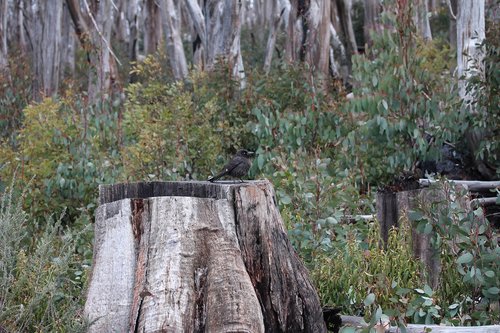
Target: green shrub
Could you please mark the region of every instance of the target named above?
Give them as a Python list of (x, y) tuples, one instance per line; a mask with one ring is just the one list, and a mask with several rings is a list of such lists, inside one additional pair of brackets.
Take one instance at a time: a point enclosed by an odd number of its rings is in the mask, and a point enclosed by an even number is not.
[(435, 292), (437, 298), (443, 309), (442, 316), (454, 323), (464, 325), (489, 324), (496, 321), (500, 318), (500, 314), (497, 306), (500, 296), (500, 247), (498, 243), (498, 232), (494, 230), (490, 223), (485, 217), (482, 207), (473, 210), (464, 205), (465, 200), (470, 199), (464, 191), (458, 191), (451, 183), (441, 182), (436, 187), (436, 191), (443, 193), (443, 200), (434, 202), (430, 205), (420, 207), (410, 215), (417, 225), (417, 230), (431, 234), (433, 244), (440, 249), (440, 259), (443, 267), (439, 287)]
[(424, 284), (425, 278), (422, 274), (422, 264), (413, 257), (411, 245), (411, 233), (406, 225), (399, 229), (392, 229), (389, 234), (387, 249), (380, 248), (380, 235), (376, 222), (370, 228), (368, 236), (364, 241), (350, 235), (343, 241), (334, 240), (333, 251), (325, 252), (319, 252), (313, 261), (312, 277), (316, 285), (323, 304), (328, 304), (342, 307), (345, 314), (372, 316), (380, 306), (383, 310), (393, 308), (395, 303), (399, 302), (397, 293), (401, 293), (400, 297), (406, 298), (399, 306), (411, 301), (410, 292)]
[(51, 218), (44, 224), (35, 224), (22, 208), (22, 200), (13, 198), (13, 191), (11, 189), (3, 194), (0, 201), (0, 265), (0, 328), (8, 332), (84, 332), (86, 325), (81, 313), (83, 302), (83, 287), (86, 279), (89, 262), (82, 259), (77, 250), (77, 244), (89, 235), (89, 227), (79, 232), (62, 227), (61, 218), (54, 222)]
[(128, 98), (126, 105), (127, 110), (124, 117), (124, 130), (126, 141), (122, 151), (127, 179), (163, 180), (172, 179), (206, 179), (212, 167), (216, 166), (216, 157), (221, 151), (221, 142), (217, 136), (216, 113), (217, 109), (214, 103), (208, 102), (196, 108), (192, 100), (192, 95), (181, 83), (171, 84), (165, 84), (153, 81), (145, 85), (140, 83), (132, 84), (127, 88)]
[[(472, 130), (481, 133), (480, 136), (479, 146), (476, 153), (480, 159), (486, 161), (491, 168), (496, 171), (496, 177), (500, 177), (500, 63), (498, 60), (500, 56), (500, 24), (492, 22), (488, 24), (487, 37), (480, 46), (485, 56), (484, 61), (481, 65), (485, 70), (477, 72), (468, 79), (466, 90), (473, 96), (474, 102), (468, 112), (468, 120)], [(477, 69), (478, 63), (473, 63), (474, 69)]]
[(50, 215), (68, 208), (66, 220), (73, 220), (80, 215), (82, 210), (87, 210), (92, 214), (97, 195), (97, 187), (99, 183), (112, 181), (120, 172), (120, 160), (117, 147), (117, 135), (118, 113), (104, 111), (108, 105), (84, 106), (79, 98), (69, 95), (64, 99), (45, 99), (40, 103), (30, 105), (23, 110), (23, 125), (17, 134), (15, 147), (5, 140), (0, 146), (0, 160), (2, 179), (10, 179), (18, 167), (19, 169), (17, 180), (18, 184), (25, 184), (33, 178), (33, 186), (28, 189), (25, 202), (34, 216), (41, 217)]
[(386, 29), (380, 33), (372, 35), (373, 45), (365, 54), (353, 57), (354, 99), (345, 105), (345, 111), (357, 126), (344, 138), (344, 153), (351, 157), (347, 162), (354, 161), (355, 165), (353, 170), (371, 184), (379, 184), (387, 181), (403, 170), (414, 170), (418, 160), (437, 160), (444, 140), (456, 141), (463, 131), (466, 124), (460, 127), (459, 113), (455, 111), (457, 97), (446, 71), (450, 65), (450, 54), (446, 47), (436, 51), (434, 47), (437, 43), (426, 45), (416, 38), (411, 17), (411, 6), (407, 6), (404, 10), (388, 11), (382, 14), (394, 30)]

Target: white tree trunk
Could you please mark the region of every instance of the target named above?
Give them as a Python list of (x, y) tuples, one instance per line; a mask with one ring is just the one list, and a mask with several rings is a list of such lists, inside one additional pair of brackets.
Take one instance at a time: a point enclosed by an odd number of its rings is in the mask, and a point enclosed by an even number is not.
[(162, 23), (166, 44), (166, 49), (171, 67), (172, 72), (176, 80), (182, 80), (187, 76), (188, 72), (187, 64), (181, 37), (181, 24), (180, 15), (174, 3), (174, 0), (159, 0), (162, 19)]
[(242, 59), (240, 45), (241, 21), (242, 21), (241, 12), (242, 2), (229, 0), (208, 0), (205, 2), (204, 15), (205, 13), (207, 47), (206, 52), (206, 67), (210, 70), (219, 59), (227, 62), (234, 78), (238, 80), (242, 89), (245, 85), (245, 74)]
[(458, 6), (457, 1), (459, 0), (447, 0), (448, 2), (448, 14), (450, 18), (449, 22), (450, 22), (448, 34), (449, 41), (452, 48), (456, 48), (457, 44), (457, 28), (456, 24), (457, 6)]
[[(478, 111), (475, 106), (474, 95), (476, 92), (472, 89), (467, 87), (467, 79), (474, 75), (475, 76), (484, 77), (484, 55), (479, 46), (485, 39), (485, 0), (479, 0), (469, 1), (467, 0), (458, 0), (457, 30), (457, 73), (459, 80), (459, 94), (467, 111), (476, 115)], [(480, 151), (480, 147), (487, 134), (484, 129), (478, 128), (470, 128), (466, 134), (466, 143), (473, 157)], [(495, 175), (495, 167), (489, 164), (487, 158), (474, 158), (475, 169), (486, 179), (492, 179)]]
[(288, 21), (286, 48), (286, 57), (289, 62), (302, 61), (306, 62), (315, 73), (321, 73), (325, 78), (329, 74), (330, 42), (330, 11), (331, 5), (329, 0), (313, 0), (307, 3), (295, 0), (291, 4)]
[(266, 74), (268, 74), (270, 70), (277, 35), (279, 27), (283, 17), (284, 12), (284, 8), (279, 8), (279, 0), (272, 0), (272, 15), (271, 22), (269, 30), (269, 34), (266, 46), (264, 64), (263, 68)]
[(19, 37), (19, 45), (22, 51), (25, 52), (29, 49), (26, 30), (25, 25), (25, 16), (27, 12), (29, 6), (27, 2), (29, 0), (20, 0), (15, 3), (15, 9), (17, 16), (18, 20), (16, 22), (16, 31), (18, 31)]
[(485, 39), (485, 4), (484, 0), (458, 0), (457, 30), (457, 73), (459, 80), (459, 92), (460, 96), (466, 103), (470, 103), (472, 100), (471, 94), (466, 92), (466, 79), (473, 75), (483, 75), (484, 71), (483, 66), (483, 61), (484, 55), (477, 46)]
[(331, 22), (330, 27), (330, 44), (331, 46), (329, 56), (330, 54), (330, 70), (334, 78), (342, 78), (346, 83), (349, 73), (347, 62), (348, 64), (347, 54), (346, 50), (335, 29), (333, 24)]
[(8, 57), (7, 38), (8, 40), (7, 33), (8, 11), (8, 0), (0, 0), (0, 72), (7, 70), (8, 64)]
[(432, 40), (432, 35), (429, 20), (428, 13), (429, 13), (427, 0), (419, 0), (414, 2), (414, 22), (417, 29), (418, 34), (425, 40)]

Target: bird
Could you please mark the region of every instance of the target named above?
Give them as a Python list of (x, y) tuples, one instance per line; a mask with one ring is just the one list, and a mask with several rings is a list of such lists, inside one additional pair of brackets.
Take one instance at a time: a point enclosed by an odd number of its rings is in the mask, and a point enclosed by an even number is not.
[(233, 157), (224, 167), (220, 173), (215, 176), (208, 179), (208, 181), (213, 182), (225, 176), (229, 176), (237, 178), (242, 182), (244, 181), (240, 178), (247, 174), (251, 166), (251, 162), (250, 157), (254, 155), (254, 153), (245, 149), (240, 149)]

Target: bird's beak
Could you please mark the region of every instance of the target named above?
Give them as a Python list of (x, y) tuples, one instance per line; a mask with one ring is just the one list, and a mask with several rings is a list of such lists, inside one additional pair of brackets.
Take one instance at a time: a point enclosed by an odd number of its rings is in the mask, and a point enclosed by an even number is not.
[(254, 156), (255, 154), (255, 152), (248, 151), (248, 155), (250, 156)]

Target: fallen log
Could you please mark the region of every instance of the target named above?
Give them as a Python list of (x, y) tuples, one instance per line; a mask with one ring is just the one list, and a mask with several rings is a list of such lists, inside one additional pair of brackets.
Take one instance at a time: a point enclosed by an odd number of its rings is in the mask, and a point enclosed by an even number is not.
[(96, 211), (95, 238), (93, 264), (84, 312), (91, 323), (90, 332), (326, 332), (319, 298), (309, 278), (308, 272), (291, 246), (276, 204), (274, 191), (269, 181), (254, 181), (249, 183), (166, 182), (121, 184), (100, 186), (100, 205)]
[[(413, 324), (408, 324), (406, 327), (406, 333), (421, 333), (425, 332), (440, 333), (496, 333), (500, 332), (500, 325), (470, 326), (451, 326), (435, 325)], [(341, 316), (343, 327), (352, 327), (358, 330), (368, 330), (369, 324), (364, 319), (363, 317), (351, 316)], [(401, 332), (401, 329), (395, 326), (389, 326), (386, 322), (386, 325), (380, 324), (374, 326), (376, 332), (395, 333)]]
[[(500, 181), (481, 181), (459, 180), (449, 180), (449, 182), (454, 184), (463, 186), (466, 189), (470, 191), (486, 191), (497, 188), (500, 188)], [(420, 179), (419, 182), (420, 186), (427, 187), (439, 181), (428, 179)]]

